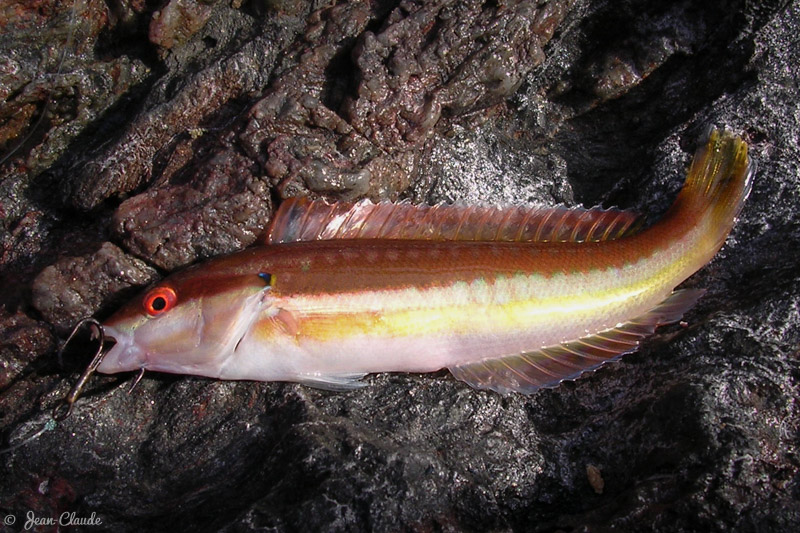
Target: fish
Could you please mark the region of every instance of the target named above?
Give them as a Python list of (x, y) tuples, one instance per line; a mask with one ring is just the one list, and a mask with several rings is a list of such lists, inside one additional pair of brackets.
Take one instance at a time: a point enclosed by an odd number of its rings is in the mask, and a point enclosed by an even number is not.
[(332, 390), (350, 390), (364, 385), (364, 375), (386, 372), (428, 373), (446, 369), (456, 378), (477, 389), (526, 394), (570, 380), (634, 350), (661, 325), (678, 322), (704, 290), (675, 288), (710, 261), (724, 244), (751, 189), (754, 174), (746, 142), (729, 131), (713, 129), (695, 155), (678, 198), (662, 218), (645, 228), (637, 214), (619, 209), (550, 207), (498, 207), (451, 205), (418, 206), (407, 203), (373, 202), (335, 203), (299, 197), (281, 203), (261, 245), (203, 262), (164, 278), (108, 318), (102, 328), (116, 342), (104, 355), (96, 371), (108, 374), (143, 370), (202, 376), (218, 379), (295, 382)]

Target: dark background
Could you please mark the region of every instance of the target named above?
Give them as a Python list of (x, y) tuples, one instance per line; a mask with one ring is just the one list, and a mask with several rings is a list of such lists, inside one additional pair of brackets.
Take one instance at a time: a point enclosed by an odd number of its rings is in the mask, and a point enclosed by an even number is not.
[[(27, 511), (46, 519), (69, 511), (103, 520), (87, 530), (559, 531), (642, 530), (795, 531), (800, 525), (799, 389), (800, 203), (800, 2), (756, 1), (343, 2), (82, 0), (58, 1), (3, 3), (0, 25), (0, 514), (18, 519), (8, 530), (22, 530)], [(330, 393), (293, 384), (234, 382), (149, 374), (132, 394), (126, 393), (133, 376), (94, 377), (71, 418), (53, 425), (49, 413), (88, 361), (89, 353), (57, 359), (54, 349), (80, 316), (104, 317), (150, 282), (185, 265), (255, 243), (281, 198), (298, 195), (436, 202), (612, 205), (640, 210), (652, 221), (665, 211), (680, 186), (695, 145), (710, 125), (727, 126), (747, 139), (758, 168), (752, 193), (724, 250), (684, 285), (709, 290), (680, 326), (664, 328), (637, 352), (590, 375), (529, 397), (477, 392), (443, 372), (430, 375), (372, 375), (358, 392)]]

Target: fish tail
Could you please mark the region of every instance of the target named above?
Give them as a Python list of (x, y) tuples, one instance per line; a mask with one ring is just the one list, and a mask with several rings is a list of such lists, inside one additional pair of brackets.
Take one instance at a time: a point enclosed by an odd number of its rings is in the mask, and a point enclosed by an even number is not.
[(686, 181), (673, 208), (674, 215), (686, 221), (693, 219), (705, 227), (708, 247), (715, 252), (722, 246), (736, 219), (752, 187), (754, 167), (748, 155), (748, 146), (741, 138), (728, 131), (712, 129), (709, 133), (707, 142), (697, 151), (690, 167)]

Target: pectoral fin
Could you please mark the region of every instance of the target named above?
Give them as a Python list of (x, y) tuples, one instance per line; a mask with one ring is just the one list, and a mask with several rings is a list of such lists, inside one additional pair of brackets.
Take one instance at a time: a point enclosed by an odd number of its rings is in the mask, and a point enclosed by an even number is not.
[(449, 369), (455, 377), (478, 389), (489, 389), (503, 394), (511, 392), (529, 394), (540, 388), (556, 386), (562, 381), (576, 378), (586, 371), (593, 370), (605, 363), (619, 358), (624, 354), (635, 350), (642, 339), (652, 334), (658, 326), (678, 321), (705, 291), (702, 290), (680, 290), (672, 293), (666, 300), (648, 312), (617, 327), (572, 341), (520, 354), (456, 366)]

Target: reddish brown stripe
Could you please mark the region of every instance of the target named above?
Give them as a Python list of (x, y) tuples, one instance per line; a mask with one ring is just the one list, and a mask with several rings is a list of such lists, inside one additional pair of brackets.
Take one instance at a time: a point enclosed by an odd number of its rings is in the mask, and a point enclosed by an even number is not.
[[(439, 286), (457, 281), (469, 281), (487, 276), (503, 274), (532, 273), (548, 276), (558, 273), (585, 272), (598, 269), (617, 268), (636, 261), (668, 243), (641, 235), (612, 242), (524, 244), (516, 243), (416, 241), (347, 240), (292, 243), (250, 250), (235, 260), (237, 271), (268, 272), (276, 276), (275, 291), (285, 294), (308, 293), (329, 293), (400, 288), (411, 286)], [(226, 270), (232, 267), (223, 260), (217, 267)]]

